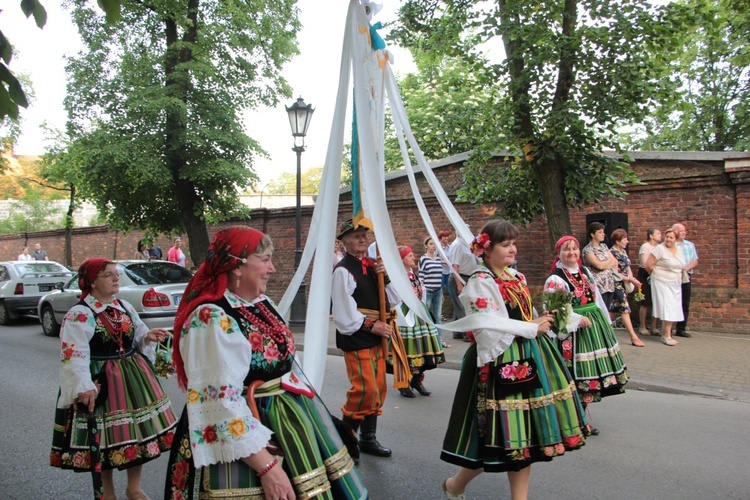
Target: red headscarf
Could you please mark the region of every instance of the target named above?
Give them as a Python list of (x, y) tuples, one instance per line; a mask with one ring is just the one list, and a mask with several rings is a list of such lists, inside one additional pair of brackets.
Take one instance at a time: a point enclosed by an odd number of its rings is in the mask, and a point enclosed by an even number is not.
[(184, 363), (179, 350), (179, 343), (183, 326), (188, 317), (196, 308), (202, 304), (219, 300), (225, 293), (227, 286), (227, 273), (239, 267), (247, 257), (254, 252), (264, 235), (261, 231), (247, 226), (234, 226), (220, 230), (215, 235), (209, 247), (206, 259), (188, 284), (178, 308), (174, 326), (173, 357), (177, 372), (179, 386), (185, 391), (187, 387), (187, 379), (184, 367)]
[(411, 248), (408, 246), (399, 246), (398, 248), (401, 259), (403, 260), (408, 254), (413, 252)]
[[(559, 255), (562, 248), (565, 243), (570, 241), (574, 241), (578, 244), (580, 249), (580, 244), (575, 236), (566, 235), (560, 238), (557, 242), (555, 246), (555, 257), (552, 264), (550, 269), (550, 273), (552, 273), (556, 267), (557, 264), (560, 260)], [(580, 268), (582, 266), (582, 262), (579, 255), (578, 264)]]
[(92, 285), (100, 272), (110, 264), (116, 264), (112, 261), (104, 258), (91, 258), (84, 261), (80, 266), (78, 272), (78, 283), (79, 287), (82, 291), (81, 300), (88, 296), (92, 290)]

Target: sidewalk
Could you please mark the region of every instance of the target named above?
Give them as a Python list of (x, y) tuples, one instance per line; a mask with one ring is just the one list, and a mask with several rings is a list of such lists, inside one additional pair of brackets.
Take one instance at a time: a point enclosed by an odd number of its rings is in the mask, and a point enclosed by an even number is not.
[[(631, 378), (626, 389), (687, 394), (696, 394), (712, 397), (750, 402), (750, 335), (692, 332), (692, 338), (674, 337), (680, 344), (670, 347), (662, 344), (659, 337), (641, 337), (646, 347), (640, 348), (632, 346), (626, 330), (617, 327), (616, 332)], [(444, 338), (453, 347), (445, 349), (446, 361), (440, 368), (459, 370), (463, 356), (470, 343), (451, 339), (451, 332), (444, 332)], [(333, 323), (329, 321), (328, 354), (341, 356), (341, 351), (335, 347), (335, 330)], [(293, 327), (298, 350), (304, 350), (304, 333)]]

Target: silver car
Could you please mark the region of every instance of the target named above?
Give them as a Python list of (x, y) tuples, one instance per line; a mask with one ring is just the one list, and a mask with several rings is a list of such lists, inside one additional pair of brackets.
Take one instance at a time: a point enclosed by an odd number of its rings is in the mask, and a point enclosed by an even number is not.
[(12, 261), (0, 262), (0, 325), (8, 325), (21, 315), (36, 314), (39, 298), (69, 280), (74, 273), (59, 263), (51, 261), (32, 261)]
[[(132, 260), (132, 261), (116, 261), (118, 271), (122, 272), (119, 291), (116, 296), (129, 302), (135, 309), (140, 317), (149, 328), (164, 328), (172, 331), (178, 304), (192, 275), (189, 270), (172, 262)], [(45, 336), (58, 336), (63, 318), (68, 311), (80, 301), (81, 293), (76, 275), (57, 290), (43, 296), (38, 303), (38, 314)]]

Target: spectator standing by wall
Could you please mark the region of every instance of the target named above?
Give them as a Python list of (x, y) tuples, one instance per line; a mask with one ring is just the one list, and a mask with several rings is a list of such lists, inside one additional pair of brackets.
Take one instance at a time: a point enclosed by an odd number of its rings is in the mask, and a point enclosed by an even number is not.
[(617, 259), (611, 254), (608, 248), (604, 243), (605, 237), (604, 231), (605, 227), (602, 223), (596, 222), (592, 222), (588, 227), (587, 235), (588, 233), (589, 243), (582, 249), (582, 255), (584, 263), (589, 267), (594, 277), (607, 309), (610, 307), (615, 286), (614, 281), (614, 274), (613, 270), (617, 269), (618, 265)]
[(146, 245), (142, 240), (139, 240), (137, 244), (136, 250), (134, 254), (134, 260), (150, 260), (150, 255)]
[(680, 251), (686, 264), (683, 274), (682, 281), (682, 308), (684, 319), (677, 323), (675, 335), (688, 338), (692, 335), (686, 331), (689, 313), (691, 296), (691, 286), (693, 270), (698, 264), (698, 256), (695, 245), (691, 242), (685, 239), (687, 231), (683, 224), (678, 223), (673, 225), (672, 229), (675, 231), (676, 239), (675, 245)]
[[(425, 254), (420, 257), (418, 267), (418, 275), (424, 286), (426, 297), (425, 301), (428, 309), (436, 324), (441, 324), (441, 318), (443, 301), (442, 278), (442, 259), (436, 255), (437, 246), (430, 236), (424, 240)], [(442, 340), (442, 331), (439, 330), (442, 348), (450, 347), (446, 342)]]
[(181, 249), (181, 245), (182, 241), (180, 237), (176, 237), (173, 241), (173, 245), (168, 252), (168, 260), (181, 266), (185, 267), (186, 257), (184, 253)]
[(29, 261), (33, 259), (31, 255), (29, 253), (28, 247), (24, 246), (22, 250), (22, 253), (18, 255), (17, 260), (22, 261)]
[(35, 246), (35, 250), (31, 255), (32, 258), (37, 261), (48, 261), (49, 259), (47, 254), (46, 251), (42, 250), (41, 244), (36, 242)]
[(642, 283), (641, 288), (644, 298), (640, 303), (639, 308), (639, 323), (640, 325), (639, 334), (648, 336), (657, 334), (656, 325), (656, 318), (651, 314), (651, 332), (646, 327), (647, 315), (652, 308), (652, 294), (651, 285), (649, 279), (650, 274), (646, 269), (645, 263), (653, 250), (662, 240), (662, 233), (658, 228), (650, 227), (647, 231), (647, 241), (642, 244), (639, 250), (639, 267), (637, 273), (637, 279)]
[(162, 260), (163, 256), (162, 249), (157, 245), (155, 245), (147, 250), (150, 256), (151, 260)]

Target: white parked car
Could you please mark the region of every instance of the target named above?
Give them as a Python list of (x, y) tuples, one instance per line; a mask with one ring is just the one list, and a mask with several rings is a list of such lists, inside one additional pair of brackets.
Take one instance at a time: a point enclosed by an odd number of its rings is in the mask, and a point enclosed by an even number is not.
[(75, 274), (63, 265), (53, 261), (35, 261), (12, 261), (0, 262), (0, 325), (8, 325), (21, 315), (32, 314), (37, 314), (37, 306), (40, 297), (66, 282)]
[[(118, 270), (122, 272), (120, 280), (120, 289), (116, 296), (129, 302), (135, 309), (148, 328), (164, 328), (172, 331), (178, 304), (192, 275), (189, 270), (171, 262), (159, 261), (131, 260), (116, 262)], [(63, 318), (68, 311), (80, 301), (81, 293), (78, 284), (78, 277), (76, 275), (57, 290), (43, 296), (38, 302), (38, 314), (44, 334), (48, 336), (58, 336)]]

